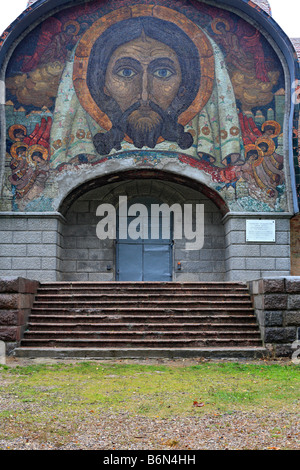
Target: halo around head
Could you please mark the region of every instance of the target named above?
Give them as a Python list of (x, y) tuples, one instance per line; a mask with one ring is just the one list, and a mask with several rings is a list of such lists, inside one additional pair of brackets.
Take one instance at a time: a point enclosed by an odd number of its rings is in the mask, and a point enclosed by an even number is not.
[(46, 162), (48, 159), (48, 150), (44, 147), (40, 145), (37, 144), (30, 147), (29, 146), (28, 153), (28, 158), (29, 162), (31, 160), (33, 155), (35, 152), (39, 152), (41, 154), (41, 158)]
[(222, 33), (218, 28), (218, 24), (222, 24), (227, 32), (230, 31), (230, 27), (229, 23), (226, 19), (217, 17), (219, 18), (212, 19), (214, 20), (211, 23), (211, 27), (214, 32), (219, 35), (223, 34)]
[(271, 138), (278, 137), (281, 132), (281, 125), (277, 122), (273, 120), (269, 120), (264, 122), (261, 128), (263, 132), (265, 131), (266, 127), (270, 127), (274, 128), (274, 133), (269, 137)]
[(200, 112), (207, 103), (212, 93), (215, 73), (215, 67), (213, 50), (210, 42), (208, 38), (202, 30), (185, 16), (178, 12), (168, 8), (160, 6), (148, 5), (136, 5), (134, 6), (121, 8), (102, 17), (94, 23), (85, 33), (82, 37), (77, 47), (74, 60), (73, 79), (74, 87), (78, 98), (82, 106), (85, 110), (100, 126), (106, 130), (110, 130), (112, 126), (110, 119), (97, 105), (91, 95), (86, 82), (89, 57), (93, 46), (98, 37), (111, 26), (121, 21), (133, 18), (149, 16), (173, 23), (185, 32), (194, 43), (199, 53), (201, 76), (200, 85), (194, 100), (191, 104), (179, 117), (178, 122), (184, 126)]
[(10, 125), (9, 132), (9, 136), (12, 141), (19, 141), (19, 139), (15, 137), (15, 131), (21, 131), (25, 134), (23, 135), (27, 135), (27, 130), (25, 126), (20, 124), (15, 124), (11, 126)]
[(18, 149), (21, 148), (25, 148), (27, 153), (28, 147), (28, 145), (22, 142), (18, 141), (11, 146), (10, 153), (13, 158), (17, 160), (22, 160), (23, 157), (18, 154)]
[(255, 145), (260, 146), (260, 145), (264, 145), (268, 148), (264, 151), (263, 150), (264, 156), (269, 156), (275, 153), (276, 147), (274, 141), (271, 139), (263, 137), (261, 137), (256, 140)]

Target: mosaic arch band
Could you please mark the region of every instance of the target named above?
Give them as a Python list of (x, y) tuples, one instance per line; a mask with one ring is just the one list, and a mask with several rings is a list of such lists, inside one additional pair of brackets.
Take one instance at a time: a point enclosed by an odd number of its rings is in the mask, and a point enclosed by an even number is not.
[(85, 155), (88, 161), (99, 160), (99, 156), (109, 155), (117, 152), (139, 149), (182, 152), (200, 160), (208, 161), (218, 168), (225, 168), (230, 164), (243, 164), (245, 157), (239, 118), (233, 88), (221, 49), (205, 31), (179, 12), (162, 6), (138, 5), (120, 9), (103, 16), (92, 24), (79, 41), (71, 58), (66, 64), (59, 86), (51, 131), (51, 165), (53, 169), (59, 165), (73, 161), (80, 155)]

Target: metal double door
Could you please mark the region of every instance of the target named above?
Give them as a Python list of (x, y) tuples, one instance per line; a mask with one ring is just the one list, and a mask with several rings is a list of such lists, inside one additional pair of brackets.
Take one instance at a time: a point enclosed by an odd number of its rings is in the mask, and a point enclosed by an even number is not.
[[(151, 239), (151, 218), (148, 216), (148, 238), (141, 237), (135, 240), (128, 237), (125, 239), (119, 239), (119, 232), (117, 229), (116, 252), (116, 264), (117, 280), (122, 281), (172, 281), (172, 260), (173, 258), (172, 223), (170, 227), (170, 238), (166, 239), (161, 236), (157, 239)], [(128, 226), (133, 219), (132, 217), (128, 217)]]

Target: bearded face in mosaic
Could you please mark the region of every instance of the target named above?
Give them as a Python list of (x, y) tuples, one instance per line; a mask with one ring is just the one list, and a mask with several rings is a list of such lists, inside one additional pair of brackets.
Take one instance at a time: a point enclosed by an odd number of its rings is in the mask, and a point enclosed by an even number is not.
[(123, 113), (130, 109), (134, 110), (128, 116), (126, 128), (126, 132), (133, 140), (137, 147), (145, 145), (153, 148), (161, 132), (163, 121), (163, 113), (159, 110), (166, 111), (178, 93), (181, 81), (181, 70), (176, 53), (166, 45), (144, 35), (117, 48), (110, 59), (106, 73), (104, 92), (118, 103)]
[[(141, 18), (122, 21), (117, 27), (112, 27), (96, 41), (90, 58), (87, 77), (87, 82), (90, 92), (98, 106), (108, 115), (112, 123), (112, 129), (105, 134), (97, 134), (94, 138), (94, 145), (100, 154), (107, 154), (114, 148), (118, 150), (125, 135), (129, 137), (137, 148), (147, 147), (154, 148), (160, 138), (176, 142), (183, 150), (192, 146), (193, 139), (190, 133), (184, 131), (183, 126), (178, 123), (178, 117), (192, 102), (198, 90), (200, 78), (200, 69), (198, 53), (192, 42), (178, 27), (165, 21), (152, 18)], [(184, 54), (184, 48), (193, 54), (187, 59)], [(110, 47), (106, 55), (104, 46), (109, 44)], [(173, 44), (175, 37), (177, 45), (175, 49)]]

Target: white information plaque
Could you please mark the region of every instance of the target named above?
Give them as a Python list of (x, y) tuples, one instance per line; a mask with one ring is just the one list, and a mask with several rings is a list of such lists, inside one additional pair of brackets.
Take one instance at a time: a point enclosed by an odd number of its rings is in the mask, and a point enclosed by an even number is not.
[(275, 242), (275, 220), (246, 220), (246, 242)]

